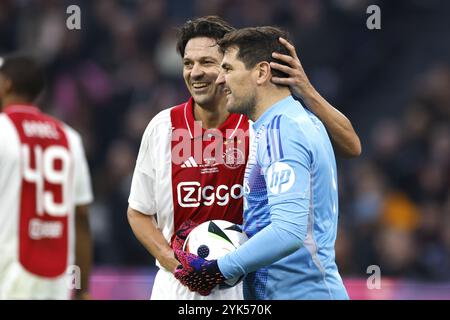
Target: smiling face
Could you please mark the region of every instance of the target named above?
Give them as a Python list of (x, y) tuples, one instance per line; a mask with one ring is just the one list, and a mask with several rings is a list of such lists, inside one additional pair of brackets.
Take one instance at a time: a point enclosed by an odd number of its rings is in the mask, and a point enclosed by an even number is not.
[(223, 56), (220, 52), (215, 39), (204, 37), (197, 37), (189, 40), (186, 45), (183, 60), (183, 75), (186, 85), (196, 104), (205, 107), (211, 106), (212, 107), (216, 106), (223, 97), (222, 87), (216, 84), (216, 80), (220, 72), (220, 65)]
[(217, 85), (222, 85), (224, 86), (223, 90), (226, 95), (227, 101), (226, 107), (229, 112), (244, 114), (248, 116), (253, 115), (256, 105), (257, 74), (255, 68), (247, 69), (245, 65), (237, 56), (238, 52), (238, 48), (234, 46), (227, 48), (221, 64), (222, 69), (216, 81)]

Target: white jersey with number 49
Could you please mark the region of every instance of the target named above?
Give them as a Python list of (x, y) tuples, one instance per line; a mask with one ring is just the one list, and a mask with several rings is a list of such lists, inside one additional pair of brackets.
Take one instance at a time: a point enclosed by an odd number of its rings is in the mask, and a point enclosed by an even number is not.
[(65, 124), (43, 113), (33, 106), (15, 105), (6, 108), (0, 115), (0, 299), (65, 299), (69, 297), (70, 282), (66, 275), (67, 268), (74, 263), (74, 218), (75, 206), (90, 203), (93, 199), (88, 168), (80, 136)]

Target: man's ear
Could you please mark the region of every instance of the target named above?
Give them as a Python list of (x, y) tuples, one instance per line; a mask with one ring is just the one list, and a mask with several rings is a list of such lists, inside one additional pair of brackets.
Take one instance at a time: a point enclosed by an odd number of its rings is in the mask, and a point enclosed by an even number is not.
[(256, 65), (257, 76), (257, 80), (256, 80), (258, 85), (261, 85), (268, 81), (270, 81), (272, 76), (271, 72), (271, 68), (269, 63), (265, 61), (261, 62)]

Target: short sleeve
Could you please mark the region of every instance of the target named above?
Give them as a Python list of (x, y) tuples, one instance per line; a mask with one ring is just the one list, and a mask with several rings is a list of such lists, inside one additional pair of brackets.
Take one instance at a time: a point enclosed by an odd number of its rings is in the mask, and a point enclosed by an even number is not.
[(155, 173), (154, 160), (151, 151), (154, 130), (149, 126), (144, 133), (141, 143), (132, 180), (130, 194), (128, 202), (131, 208), (148, 215), (152, 215), (156, 213), (155, 185)]
[(76, 206), (90, 204), (93, 200), (93, 194), (92, 189), (91, 178), (87, 161), (81, 137), (76, 133), (73, 140), (73, 151), (75, 162), (74, 172), (75, 184), (75, 189), (74, 202)]

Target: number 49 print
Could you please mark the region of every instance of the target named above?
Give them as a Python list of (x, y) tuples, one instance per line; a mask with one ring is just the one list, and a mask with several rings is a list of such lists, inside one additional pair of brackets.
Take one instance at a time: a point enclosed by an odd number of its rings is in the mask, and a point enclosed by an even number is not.
[[(60, 217), (67, 215), (69, 209), (68, 204), (68, 178), (70, 171), (70, 160), (71, 158), (67, 149), (61, 146), (51, 146), (45, 149), (39, 145), (35, 145), (32, 150), (28, 144), (22, 146), (22, 166), (23, 177), (26, 182), (34, 184), (36, 192), (36, 212), (39, 216), (43, 216), (44, 212), (51, 216)], [(34, 170), (31, 166), (31, 152), (33, 152), (34, 160)]]

